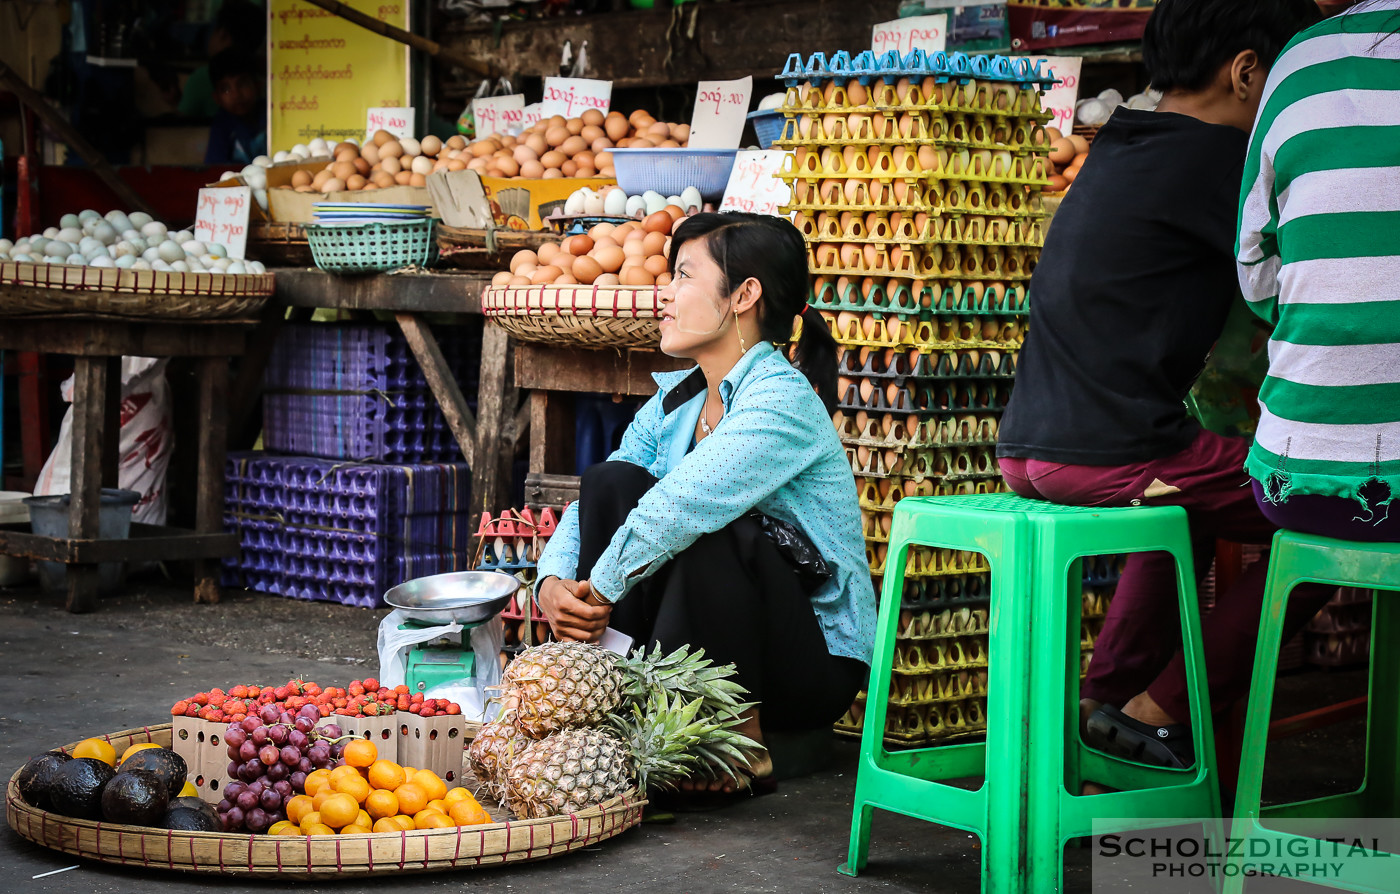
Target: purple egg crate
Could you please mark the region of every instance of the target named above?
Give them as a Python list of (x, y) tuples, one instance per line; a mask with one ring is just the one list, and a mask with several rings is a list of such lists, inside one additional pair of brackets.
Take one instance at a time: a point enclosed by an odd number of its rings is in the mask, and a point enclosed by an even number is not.
[[(382, 324), (346, 324), (306, 323), (283, 326), (264, 372), (264, 386), (268, 389), (322, 389), (360, 392), (383, 391), (427, 391), (429, 386), (405, 338), (397, 329)], [(438, 327), (434, 334), (449, 369), (463, 385), (476, 380), (480, 354), (481, 322), (472, 320), (467, 325)]]
[(224, 582), (291, 597), (379, 607), (386, 589), (418, 576), (470, 568), (468, 511), (470, 471), (465, 463), (389, 465), (339, 462), (309, 457), (288, 457), (262, 453), (239, 453), (228, 458), (225, 524), (239, 536), (243, 556), (225, 562)]

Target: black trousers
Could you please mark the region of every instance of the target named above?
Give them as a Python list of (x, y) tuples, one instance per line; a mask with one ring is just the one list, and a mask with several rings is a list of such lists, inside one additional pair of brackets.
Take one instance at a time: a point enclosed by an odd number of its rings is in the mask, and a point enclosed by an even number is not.
[[(828, 727), (843, 715), (868, 677), (868, 666), (855, 659), (831, 656), (814, 609), (795, 572), (753, 519), (742, 517), (721, 530), (701, 537), (614, 605), (609, 625), (633, 638), (637, 646), (659, 644), (669, 652), (683, 645), (702, 649), (718, 664), (735, 663), (737, 680), (750, 691), (749, 700), (759, 702), (764, 730), (801, 730)], [(580, 540), (579, 575), (591, 574), (594, 565), (632, 509), (658, 480), (642, 468), (626, 462), (607, 462), (590, 467), (582, 477), (579, 505)]]

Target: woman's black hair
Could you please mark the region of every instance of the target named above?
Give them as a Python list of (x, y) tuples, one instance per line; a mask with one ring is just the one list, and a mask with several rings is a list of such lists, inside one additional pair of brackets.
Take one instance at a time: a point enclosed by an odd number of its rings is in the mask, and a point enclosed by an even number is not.
[(1323, 17), (1314, 0), (1158, 0), (1146, 24), (1142, 42), (1143, 61), (1152, 87), (1163, 92), (1178, 90), (1193, 92), (1205, 89), (1215, 78), (1221, 68), (1245, 50), (1254, 50), (1264, 68), (1271, 68), (1285, 45), (1300, 31), (1320, 21)]
[(762, 291), (758, 316), (761, 338), (783, 346), (791, 340), (794, 317), (803, 316), (802, 332), (791, 361), (808, 379), (830, 413), (836, 411), (837, 345), (820, 313), (807, 306), (809, 287), (806, 246), (800, 231), (786, 218), (752, 213), (699, 213), (684, 220), (673, 236), (669, 258), (672, 276), (681, 245), (693, 240), (702, 240), (722, 272), (721, 292), (726, 295), (750, 278), (758, 280)]

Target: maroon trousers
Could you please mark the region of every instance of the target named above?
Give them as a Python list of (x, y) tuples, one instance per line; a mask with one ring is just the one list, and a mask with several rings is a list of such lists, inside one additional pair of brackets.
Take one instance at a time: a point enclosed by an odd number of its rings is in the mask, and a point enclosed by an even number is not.
[[(1209, 571), (1217, 539), (1247, 544), (1268, 545), (1277, 527), (1261, 513), (1243, 467), (1250, 440), (1225, 437), (1203, 430), (1186, 450), (1157, 460), (1126, 466), (1086, 466), (1001, 457), (1000, 469), (1012, 490), (1025, 497), (1081, 506), (1178, 505), (1187, 509), (1198, 581)], [(1169, 553), (1131, 553), (1095, 647), (1081, 695), (1087, 698), (1120, 707), (1144, 691), (1176, 721), (1189, 718), (1174, 565)], [(1217, 594), (1216, 606), (1201, 619), (1210, 695), (1214, 711), (1224, 710), (1247, 694), (1252, 672), (1268, 562), (1261, 560), (1248, 567), (1228, 592)], [(1285, 643), (1326, 603), (1336, 588), (1306, 584), (1295, 589), (1285, 618)]]

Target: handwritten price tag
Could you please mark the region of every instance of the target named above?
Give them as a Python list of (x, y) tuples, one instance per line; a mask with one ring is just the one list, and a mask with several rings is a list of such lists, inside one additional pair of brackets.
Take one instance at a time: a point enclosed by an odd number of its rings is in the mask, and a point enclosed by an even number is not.
[(413, 107), (372, 107), (367, 110), (366, 139), (371, 139), (377, 130), (386, 130), (399, 139), (413, 136), (415, 113)]
[(202, 242), (222, 244), (226, 247), (230, 258), (243, 259), (245, 255), (251, 199), (250, 187), (243, 187), (203, 188), (198, 191), (198, 203), (194, 233), (195, 238)]
[(597, 109), (605, 113), (609, 110), (612, 87), (612, 81), (589, 79), (546, 77), (544, 82), (543, 97), (540, 107), (542, 117), (561, 115), (567, 118), (576, 118), (589, 109)]
[(525, 105), (523, 95), (516, 94), (475, 99), (472, 103), (477, 138), (481, 139), (492, 134), (513, 135), (524, 129), (522, 125)]
[(541, 103), (532, 103), (525, 106), (522, 110), (522, 115), (520, 125), (520, 130), (510, 135), (515, 135), (539, 122), (543, 118), (541, 107)]
[(791, 198), (789, 185), (777, 176), (786, 153), (782, 150), (750, 150), (738, 152), (720, 207), (720, 211), (741, 211), (779, 216), (778, 206), (787, 204)]
[(874, 25), (872, 35), (872, 49), (877, 57), (891, 50), (895, 50), (903, 57), (916, 47), (930, 53), (946, 50), (948, 14), (938, 14), (903, 18)]
[(1043, 61), (1042, 70), (1050, 69), (1061, 82), (1043, 94), (1041, 100), (1043, 108), (1055, 116), (1049, 124), (1067, 136), (1072, 130), (1083, 58), (1070, 56), (1041, 56), (1029, 58)]
[(733, 149), (738, 147), (746, 121), (753, 84), (751, 77), (728, 81), (699, 81), (688, 144), (690, 148), (705, 149)]

